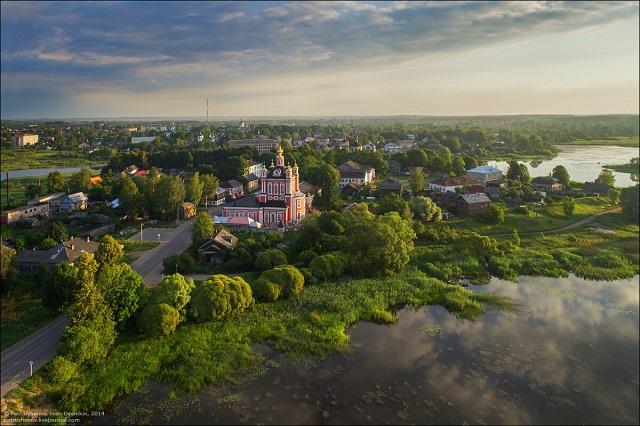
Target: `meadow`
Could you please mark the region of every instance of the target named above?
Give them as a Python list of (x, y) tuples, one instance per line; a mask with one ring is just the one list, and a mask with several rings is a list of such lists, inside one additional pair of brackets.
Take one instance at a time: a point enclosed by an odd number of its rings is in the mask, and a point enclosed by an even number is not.
[(19, 149), (3, 148), (0, 163), (0, 168), (3, 172), (8, 171), (35, 168), (62, 167), (75, 167), (93, 164), (98, 159), (89, 159), (86, 154), (76, 151), (39, 150), (27, 149)]
[(624, 136), (615, 137), (598, 139), (577, 139), (569, 143), (565, 143), (568, 145), (598, 145), (611, 146), (632, 147), (636, 147), (640, 146), (640, 141), (638, 136), (628, 137)]

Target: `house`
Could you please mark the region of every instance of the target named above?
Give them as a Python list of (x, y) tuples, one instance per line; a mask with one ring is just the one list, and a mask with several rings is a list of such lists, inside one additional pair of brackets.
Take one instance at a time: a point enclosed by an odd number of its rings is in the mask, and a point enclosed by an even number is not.
[(585, 182), (583, 185), (583, 190), (585, 194), (592, 195), (596, 195), (598, 196), (603, 195), (607, 195), (610, 189), (608, 185), (595, 182)]
[(226, 190), (227, 194), (227, 197), (232, 198), (238, 198), (244, 196), (244, 187), (242, 183), (236, 180), (232, 179), (231, 180), (225, 181), (220, 184), (220, 187)]
[(562, 189), (562, 185), (559, 180), (553, 177), (549, 176), (540, 176), (532, 179), (531, 184), (535, 190), (549, 192), (558, 191)]
[(196, 215), (196, 207), (193, 203), (189, 202), (183, 202), (181, 206), (180, 213), (180, 218), (184, 220), (186, 220)]
[(402, 170), (402, 166), (400, 162), (396, 160), (389, 160), (388, 164), (389, 168), (389, 173), (393, 175), (397, 175), (401, 174)]
[(401, 197), (403, 189), (402, 184), (399, 180), (392, 178), (388, 178), (378, 184), (378, 191), (381, 197), (383, 197), (388, 194), (395, 193)]
[(146, 143), (153, 142), (156, 140), (157, 136), (133, 136), (135, 137), (131, 137), (131, 144)]
[(37, 272), (41, 264), (49, 273), (58, 263), (67, 262), (72, 264), (83, 252), (94, 253), (98, 247), (98, 243), (91, 241), (90, 238), (71, 238), (71, 239), (48, 250), (23, 250), (14, 260), (14, 264), (19, 272), (26, 275), (32, 275)]
[(36, 145), (38, 143), (39, 137), (37, 134), (23, 134), (15, 137), (13, 141), (13, 146), (15, 147), (22, 148), (26, 146)]
[(53, 210), (57, 212), (70, 212), (78, 210), (84, 210), (87, 208), (88, 196), (82, 192), (77, 193), (71, 194), (52, 200), (50, 204)]
[(474, 179), (478, 180), (482, 185), (487, 185), (488, 182), (493, 182), (501, 180), (503, 178), (503, 174), (501, 170), (487, 165), (476, 167), (467, 171), (467, 176)]
[(307, 142), (303, 139), (297, 139), (299, 140), (294, 140), (291, 142), (291, 146), (294, 148), (302, 148)]
[(224, 229), (219, 231), (216, 235), (212, 237), (198, 248), (198, 255), (201, 262), (211, 264), (219, 264), (223, 262), (227, 254), (237, 246), (238, 238), (233, 235)]
[(255, 191), (259, 186), (260, 179), (257, 175), (253, 173), (248, 173), (250, 174), (243, 175), (243, 180), (245, 181), (246, 187), (246, 191), (247, 193)]
[(135, 175), (138, 171), (138, 170), (137, 166), (133, 165), (129, 165), (125, 170), (125, 174), (126, 173), (132, 176)]
[(458, 189), (462, 189), (466, 186), (470, 186), (480, 184), (477, 180), (466, 177), (460, 178), (445, 178), (439, 179), (429, 184), (429, 188), (436, 191), (441, 192), (454, 192)]
[(468, 195), (469, 194), (486, 193), (486, 188), (481, 185), (471, 185), (473, 186), (464, 187), (464, 193), (465, 191)]
[(253, 229), (258, 229), (262, 228), (262, 223), (255, 220), (250, 217), (242, 216), (244, 217), (236, 216), (232, 217), (226, 216), (214, 216), (214, 224), (222, 224), (230, 227), (234, 227), (240, 229), (244, 228)]
[(67, 195), (63, 192), (58, 192), (56, 193), (55, 193), (44, 196), (37, 197), (28, 201), (27, 200), (27, 205), (30, 206), (39, 204), (44, 203), (50, 203), (51, 201), (64, 196)]
[(346, 197), (351, 197), (361, 192), (363, 190), (360, 186), (353, 182), (349, 182), (348, 184), (341, 188), (341, 194)]
[(5, 224), (10, 224), (24, 219), (37, 217), (38, 216), (44, 216), (49, 215), (50, 207), (48, 202), (40, 202), (42, 203), (25, 206), (10, 210), (2, 211), (0, 218), (0, 223)]
[(374, 144), (370, 141), (369, 141), (364, 145), (362, 146), (363, 150), (368, 151), (376, 152), (377, 150), (377, 148), (375, 144)]
[(90, 181), (92, 185), (97, 185), (102, 184), (103, 181), (101, 177), (99, 176), (95, 176), (90, 178)]
[(262, 172), (265, 170), (264, 163), (260, 163), (253, 160), (248, 160), (248, 165), (247, 174), (252, 174), (252, 173), (259, 177), (263, 176), (262, 175)]
[(409, 139), (407, 140), (402, 140), (398, 142), (398, 146), (399, 146), (401, 151), (406, 151), (415, 148), (416, 144), (415, 140), (411, 140)]
[(484, 193), (477, 193), (471, 194), (459, 195), (456, 205), (458, 212), (464, 215), (469, 216), (477, 215), (490, 206), (491, 202), (488, 196)]
[(260, 154), (264, 153), (269, 152), (278, 148), (280, 143), (275, 139), (261, 138), (254, 138), (256, 139), (251, 139), (231, 140), (227, 141), (227, 145), (232, 148), (249, 147), (254, 147)]
[(254, 221), (269, 227), (283, 227), (291, 224), (295, 225), (304, 219), (311, 206), (310, 201), (299, 188), (300, 178), (299, 169), (296, 162), (293, 166), (286, 165), (282, 149), (278, 148), (277, 155), (275, 161), (263, 175), (260, 184), (260, 189), (257, 193), (232, 200), (223, 207), (223, 215), (232, 218), (249, 218)]
[(349, 150), (350, 145), (348, 140), (349, 139), (346, 138), (342, 139), (335, 139), (330, 143), (330, 147), (334, 149), (347, 150)]
[(360, 186), (364, 186), (373, 182), (375, 178), (375, 169), (370, 166), (362, 165), (351, 160), (349, 160), (338, 167), (340, 175), (340, 180), (339, 185), (341, 189), (350, 183), (354, 183)]
[(395, 153), (399, 153), (401, 152), (401, 148), (398, 144), (392, 143), (388, 143), (383, 146), (383, 152), (392, 154)]

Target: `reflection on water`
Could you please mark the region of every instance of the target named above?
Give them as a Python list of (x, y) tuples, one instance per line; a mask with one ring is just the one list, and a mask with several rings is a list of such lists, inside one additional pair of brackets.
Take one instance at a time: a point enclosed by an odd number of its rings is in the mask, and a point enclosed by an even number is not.
[[(561, 152), (551, 160), (522, 162), (528, 166), (531, 177), (548, 176), (557, 165), (563, 165), (569, 173), (572, 180), (581, 182), (592, 181), (598, 176), (603, 166), (609, 164), (626, 164), (633, 158), (639, 156), (639, 148), (610, 146), (577, 146), (557, 145)], [(621, 187), (631, 186), (635, 184), (631, 179), (629, 173), (614, 172), (616, 186)], [(508, 169), (508, 161), (491, 161), (487, 163), (502, 170), (506, 173)]]
[(286, 364), (249, 383), (233, 387), (211, 387), (177, 401), (171, 409), (144, 409), (156, 405), (162, 393), (153, 386), (117, 404), (114, 415), (100, 420), (106, 422), (142, 422), (156, 424), (253, 424), (258, 423), (287, 424), (400, 424), (475, 423), (479, 424), (554, 423), (588, 424), (597, 423), (638, 424), (639, 352), (638, 276), (633, 279), (606, 283), (583, 280), (575, 277), (561, 279), (533, 277), (522, 278), (519, 285), (495, 279), (487, 286), (469, 288), (479, 292), (497, 292), (523, 302), (523, 308), (516, 312), (491, 311), (477, 321), (459, 320), (441, 307), (433, 306), (417, 309), (406, 308), (399, 312), (400, 322), (389, 327), (362, 322), (350, 330), (354, 351), (349, 356), (334, 354), (323, 361), (301, 364)]

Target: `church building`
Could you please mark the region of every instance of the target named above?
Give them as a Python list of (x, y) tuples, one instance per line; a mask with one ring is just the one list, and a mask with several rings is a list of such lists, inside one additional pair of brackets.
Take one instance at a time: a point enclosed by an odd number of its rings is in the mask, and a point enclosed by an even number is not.
[(266, 227), (284, 226), (297, 224), (305, 218), (306, 214), (311, 208), (311, 197), (307, 197), (300, 189), (300, 179), (297, 163), (292, 166), (286, 165), (282, 149), (278, 148), (275, 164), (273, 162), (269, 168), (260, 171), (260, 189), (257, 193), (236, 199), (223, 206), (223, 216), (232, 217), (248, 217), (260, 223)]

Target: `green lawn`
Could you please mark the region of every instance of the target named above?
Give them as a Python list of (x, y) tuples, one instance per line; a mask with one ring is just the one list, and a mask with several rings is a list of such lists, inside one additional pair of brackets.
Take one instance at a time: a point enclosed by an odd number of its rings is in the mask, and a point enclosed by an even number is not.
[(475, 231), (483, 235), (491, 235), (512, 233), (513, 229), (517, 229), (519, 233), (534, 232), (542, 232), (556, 229), (568, 225), (593, 214), (613, 207), (608, 198), (585, 197), (576, 199), (576, 206), (573, 216), (568, 216), (564, 215), (562, 204), (558, 203), (530, 211), (528, 215), (513, 213), (511, 208), (506, 208), (505, 223), (498, 225), (490, 225), (472, 218), (467, 218), (450, 223), (451, 226)]
[(124, 246), (125, 253), (129, 253), (139, 251), (149, 250), (159, 245), (160, 243), (156, 241), (144, 241), (122, 240), (117, 241)]
[(88, 165), (97, 161), (105, 161), (103, 160), (90, 160), (85, 153), (74, 151), (35, 150), (29, 149), (23, 149), (3, 148), (0, 163), (0, 170), (7, 171), (34, 168), (61, 167), (70, 167)]
[(640, 146), (639, 136), (631, 137), (620, 137), (616, 137), (601, 139), (578, 139), (567, 144), (570, 145), (598, 145), (613, 146), (632, 147), (636, 147)]
[(17, 295), (15, 296), (3, 296), (1, 300), (0, 320), (0, 350), (3, 350), (24, 338), (38, 329), (43, 325), (53, 319), (55, 315), (43, 306), (41, 299), (36, 299), (28, 295)]

